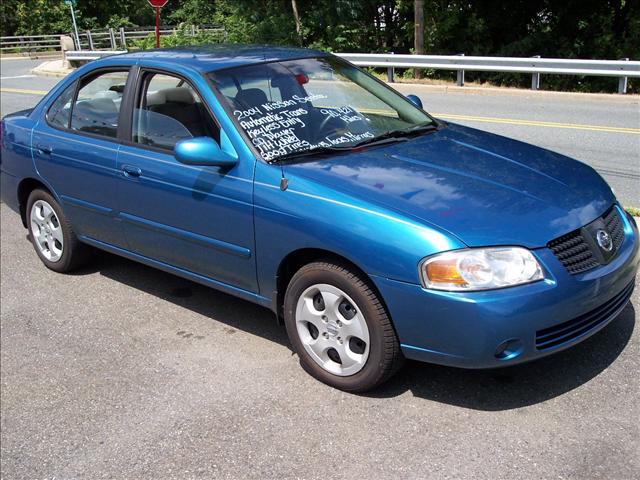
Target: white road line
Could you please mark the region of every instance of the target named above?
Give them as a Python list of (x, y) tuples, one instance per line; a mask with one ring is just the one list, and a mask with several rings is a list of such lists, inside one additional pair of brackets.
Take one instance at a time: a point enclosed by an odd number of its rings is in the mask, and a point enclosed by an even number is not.
[(0, 80), (16, 79), (23, 78), (33, 78), (37, 76), (35, 75), (20, 75), (18, 76), (12, 76), (0, 77)]

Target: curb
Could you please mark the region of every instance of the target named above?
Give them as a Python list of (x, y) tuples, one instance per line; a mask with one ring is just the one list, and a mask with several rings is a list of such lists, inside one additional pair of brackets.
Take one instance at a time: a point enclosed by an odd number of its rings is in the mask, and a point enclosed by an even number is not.
[(64, 60), (57, 59), (59, 60), (54, 60), (46, 61), (31, 70), (31, 74), (32, 73), (39, 75), (57, 77), (64, 77), (70, 73), (71, 73), (76, 69), (66, 66)]

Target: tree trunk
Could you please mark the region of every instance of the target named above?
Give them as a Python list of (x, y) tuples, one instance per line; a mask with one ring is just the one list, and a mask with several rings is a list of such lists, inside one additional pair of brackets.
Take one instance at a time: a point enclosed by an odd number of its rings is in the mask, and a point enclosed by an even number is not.
[(301, 24), (300, 17), (298, 11), (297, 4), (297, 0), (291, 0), (292, 8), (295, 22), (299, 45), (300, 43), (301, 47), (303, 43), (302, 41)]
[[(425, 53), (424, 46), (424, 0), (415, 0), (414, 7), (414, 20), (415, 24), (414, 45), (415, 54), (422, 55)], [(416, 68), (414, 71), (414, 77), (418, 79), (422, 77), (422, 69)]]
[(387, 51), (388, 51), (394, 48), (395, 27), (394, 22), (395, 2), (386, 2), (386, 4), (382, 6), (385, 25), (385, 44)]

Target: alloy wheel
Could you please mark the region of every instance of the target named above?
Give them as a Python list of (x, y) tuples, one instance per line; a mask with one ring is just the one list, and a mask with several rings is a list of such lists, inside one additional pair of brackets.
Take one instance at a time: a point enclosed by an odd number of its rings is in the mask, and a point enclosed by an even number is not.
[(296, 311), (296, 324), (297, 332), (305, 350), (317, 364), (330, 373), (340, 376), (348, 376), (353, 375), (360, 371), (365, 365), (369, 355), (369, 330), (361, 310), (347, 294), (338, 288), (327, 284), (317, 284), (309, 287), (301, 294), (297, 302)]
[(64, 242), (62, 228), (53, 208), (50, 204), (43, 200), (37, 200), (32, 206), (30, 214), (31, 228), (31, 233), (40, 252), (48, 261), (53, 262), (59, 261), (63, 254)]

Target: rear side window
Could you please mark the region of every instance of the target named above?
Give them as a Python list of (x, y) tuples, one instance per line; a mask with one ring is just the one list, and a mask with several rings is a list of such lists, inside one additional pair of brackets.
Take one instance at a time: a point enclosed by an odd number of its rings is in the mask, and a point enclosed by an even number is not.
[(148, 72), (143, 78), (142, 89), (135, 106), (133, 120), (133, 142), (171, 151), (179, 140), (195, 137), (210, 137), (219, 142), (219, 130), (198, 94), (188, 83), (181, 79), (167, 74)]
[(117, 137), (118, 120), (123, 94), (128, 75), (128, 71), (118, 71), (116, 72), (105, 72), (84, 81), (81, 85), (73, 107), (71, 118), (71, 129), (81, 132), (95, 134), (113, 138)]
[(48, 123), (53, 126), (61, 128), (69, 128), (70, 115), (71, 111), (71, 106), (77, 83), (75, 82), (65, 89), (54, 102), (49, 109), (46, 116)]

